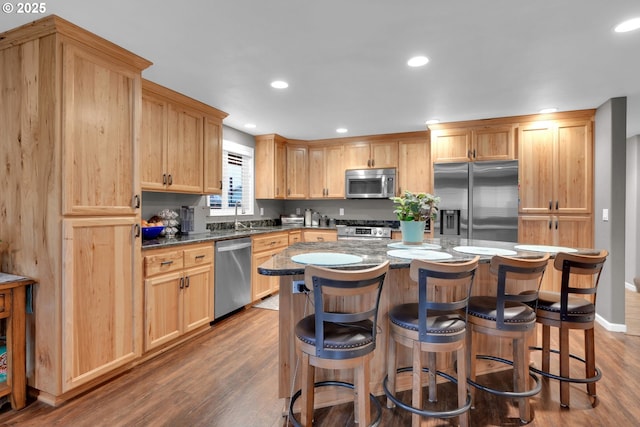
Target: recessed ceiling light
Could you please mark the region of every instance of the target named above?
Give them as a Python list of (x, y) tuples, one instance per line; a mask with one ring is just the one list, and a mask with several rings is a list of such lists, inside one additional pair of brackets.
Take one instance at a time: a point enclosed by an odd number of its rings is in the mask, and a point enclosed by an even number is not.
[(245, 128), (250, 129), (255, 129), (256, 127), (256, 125), (252, 123), (246, 123), (244, 126)]
[(618, 25), (614, 28), (614, 31), (619, 33), (632, 31), (640, 28), (640, 17), (638, 17), (623, 22)]
[(289, 86), (287, 82), (278, 80), (277, 81), (273, 81), (271, 84), (272, 87), (278, 89), (283, 89), (288, 87)]
[(348, 131), (348, 129), (346, 128), (337, 128), (336, 131), (338, 133), (347, 133)]
[(425, 123), (427, 126), (430, 125), (436, 124), (440, 122), (440, 120), (438, 119), (429, 119), (431, 120), (427, 120)]
[(429, 61), (429, 59), (425, 56), (416, 56), (411, 58), (410, 58), (407, 63), (410, 67), (418, 67), (426, 65)]
[(547, 114), (556, 112), (559, 110), (556, 108), (544, 108), (546, 109), (542, 109), (538, 112), (541, 114)]

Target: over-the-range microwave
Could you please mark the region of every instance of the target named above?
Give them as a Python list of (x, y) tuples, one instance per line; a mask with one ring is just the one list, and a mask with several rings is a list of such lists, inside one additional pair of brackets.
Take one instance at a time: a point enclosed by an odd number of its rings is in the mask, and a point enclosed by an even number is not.
[(354, 199), (363, 198), (389, 198), (395, 196), (396, 182), (396, 168), (389, 168), (387, 169), (360, 169), (346, 170), (345, 175), (345, 194), (346, 198)]

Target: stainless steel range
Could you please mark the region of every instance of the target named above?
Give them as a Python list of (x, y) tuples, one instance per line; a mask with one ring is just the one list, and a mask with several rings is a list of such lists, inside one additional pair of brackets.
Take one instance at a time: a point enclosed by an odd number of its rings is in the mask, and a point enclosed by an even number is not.
[(361, 226), (349, 226), (339, 225), (337, 228), (337, 240), (391, 240), (391, 227)]

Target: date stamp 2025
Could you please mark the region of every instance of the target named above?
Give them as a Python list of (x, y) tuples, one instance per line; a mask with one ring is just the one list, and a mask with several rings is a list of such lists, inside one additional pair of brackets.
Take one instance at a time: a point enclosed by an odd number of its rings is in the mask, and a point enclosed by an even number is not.
[(47, 2), (19, 2), (15, 3), (9, 2), (4, 2), (2, 5), (2, 12), (6, 14), (42, 14), (46, 13), (47, 9)]

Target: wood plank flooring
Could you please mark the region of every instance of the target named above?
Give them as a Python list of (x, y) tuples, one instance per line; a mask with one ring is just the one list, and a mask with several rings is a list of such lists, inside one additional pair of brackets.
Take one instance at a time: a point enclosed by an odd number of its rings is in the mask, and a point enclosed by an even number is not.
[[(169, 426), (282, 427), (290, 425), (282, 415), (284, 401), (277, 398), (277, 333), (278, 311), (250, 308), (234, 315), (213, 327), (211, 331), (191, 341), (179, 349), (172, 350), (57, 408), (34, 401), (21, 411), (13, 411), (6, 404), (0, 415), (0, 426), (71, 426), (75, 427), (116, 426)], [(542, 392), (532, 399), (534, 419), (529, 426), (625, 426), (638, 425), (640, 418), (640, 337), (608, 332), (598, 326), (596, 332), (597, 363), (604, 374), (597, 386), (599, 401), (593, 409), (582, 385), (571, 385), (571, 409), (560, 409), (557, 382), (544, 380)], [(470, 413), (470, 426), (518, 426), (517, 406), (509, 400), (478, 391), (476, 406)], [(316, 426), (354, 426), (351, 404), (316, 410)], [(382, 426), (397, 427), (410, 425), (410, 418), (406, 411), (385, 409), (384, 399), (380, 398), (383, 408)], [(510, 371), (479, 377), (487, 385), (509, 384)], [(442, 400), (449, 400), (455, 393), (448, 383), (437, 388)], [(456, 425), (456, 420), (426, 419), (423, 425), (430, 426)], [(571, 335), (571, 345), (579, 355), (582, 350), (582, 334)], [(402, 395), (407, 401), (411, 398), (406, 393)]]

